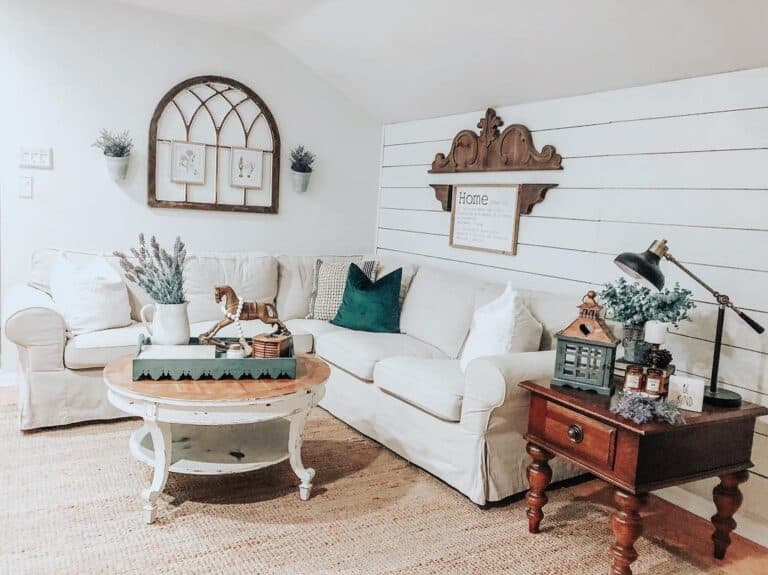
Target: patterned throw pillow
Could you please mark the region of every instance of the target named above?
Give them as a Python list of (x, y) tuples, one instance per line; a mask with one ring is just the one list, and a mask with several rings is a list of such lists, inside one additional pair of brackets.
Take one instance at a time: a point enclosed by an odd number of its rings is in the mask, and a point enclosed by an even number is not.
[(375, 281), (376, 261), (365, 261), (361, 260), (344, 262), (328, 262), (318, 259), (315, 264), (313, 287), (309, 302), (309, 312), (307, 319), (331, 320), (335, 316), (341, 304), (349, 270), (351, 263), (356, 263), (370, 280)]

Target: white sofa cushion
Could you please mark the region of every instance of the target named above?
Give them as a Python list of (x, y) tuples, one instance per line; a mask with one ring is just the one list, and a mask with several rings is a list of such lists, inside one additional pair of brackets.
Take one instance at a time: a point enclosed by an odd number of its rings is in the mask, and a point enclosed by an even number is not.
[(147, 337), (148, 333), (142, 324), (135, 323), (128, 326), (87, 333), (70, 338), (67, 342), (64, 353), (64, 363), (67, 368), (76, 370), (81, 369), (102, 368), (109, 362), (122, 356), (136, 353), (138, 349), (138, 340), (140, 333)]
[(248, 301), (274, 302), (277, 292), (277, 260), (271, 256), (255, 254), (211, 254), (209, 255), (192, 255), (187, 258), (184, 273), (186, 298), (189, 302), (188, 310), (190, 322), (194, 323), (209, 320), (219, 320), (222, 316), (220, 305), (214, 301), (214, 288), (219, 285), (229, 285), (234, 289), (238, 296)]
[(460, 370), (465, 373), (468, 363), (478, 357), (508, 353), (532, 352), (538, 350), (542, 331), (542, 326), (531, 314), (523, 303), (522, 298), (512, 287), (511, 283), (508, 283), (505, 290), (499, 297), (480, 307), (474, 313), (471, 328), (460, 359)]
[(449, 357), (454, 359), (458, 356), (469, 330), (477, 299), (480, 293), (487, 289), (488, 284), (474, 279), (466, 275), (453, 274), (430, 266), (422, 266), (415, 274), (403, 304), (401, 315), (400, 328), (402, 332), (437, 347)]
[(374, 385), (414, 406), (442, 419), (456, 422), (460, 420), (465, 384), (465, 377), (460, 369), (458, 360), (444, 359), (428, 359), (409, 357), (391, 357), (378, 362), (374, 370)]
[(400, 356), (410, 356), (426, 358), (446, 358), (445, 354), (433, 346), (429, 344), (403, 334), (363, 332), (339, 328), (338, 330), (320, 334), (315, 341), (315, 348), (317, 355), (363, 380), (372, 381), (374, 369), (377, 362), (389, 357)]
[(131, 323), (131, 311), (126, 287), (122, 277), (104, 258), (96, 257), (84, 261), (72, 259), (62, 252), (52, 267), (50, 289), (57, 311), (64, 317), (68, 331), (74, 334), (81, 334), (126, 326)]

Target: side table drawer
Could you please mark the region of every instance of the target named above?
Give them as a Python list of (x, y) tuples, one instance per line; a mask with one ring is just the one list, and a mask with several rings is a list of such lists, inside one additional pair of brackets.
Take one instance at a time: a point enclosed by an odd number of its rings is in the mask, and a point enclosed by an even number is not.
[(543, 434), (545, 440), (571, 453), (575, 457), (598, 465), (610, 471), (613, 467), (617, 431), (614, 427), (593, 419), (556, 403), (547, 402)]

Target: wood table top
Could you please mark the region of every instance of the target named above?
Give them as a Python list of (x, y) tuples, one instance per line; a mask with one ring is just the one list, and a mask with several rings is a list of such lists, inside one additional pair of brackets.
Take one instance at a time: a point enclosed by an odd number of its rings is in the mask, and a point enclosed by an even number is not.
[(686, 423), (677, 427), (665, 422), (653, 422), (642, 425), (613, 413), (610, 408), (616, 403), (621, 388), (619, 385), (611, 396), (602, 395), (589, 391), (551, 385), (550, 380), (522, 381), (520, 387), (581, 412), (586, 413), (609, 424), (626, 429), (639, 435), (645, 435), (668, 432), (673, 429), (688, 428), (693, 426), (719, 423), (730, 420), (751, 419), (768, 414), (768, 408), (744, 401), (739, 408), (728, 408), (712, 406), (705, 403), (701, 413), (681, 410)]
[(300, 353), (297, 357), (297, 375), (295, 379), (260, 379), (178, 380), (148, 380), (132, 381), (132, 355), (126, 355), (111, 362), (104, 368), (104, 381), (117, 392), (123, 391), (151, 398), (175, 400), (198, 401), (240, 401), (254, 399), (264, 399), (296, 393), (324, 383), (330, 375), (330, 367), (324, 360)]

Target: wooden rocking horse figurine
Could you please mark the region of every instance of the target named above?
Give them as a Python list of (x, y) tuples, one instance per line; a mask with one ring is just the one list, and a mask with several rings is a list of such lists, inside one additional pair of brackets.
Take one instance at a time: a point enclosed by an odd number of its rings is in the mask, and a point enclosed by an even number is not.
[(290, 332), (282, 321), (278, 318), (275, 306), (270, 303), (251, 302), (245, 301), (238, 297), (233, 288), (229, 286), (216, 286), (215, 291), (215, 301), (221, 305), (225, 317), (214, 325), (211, 329), (199, 335), (200, 341), (210, 341), (222, 328), (234, 323), (238, 330), (240, 342), (246, 350), (250, 350), (243, 335), (241, 321), (258, 320), (266, 324), (276, 326), (276, 330), (272, 335), (290, 335)]

